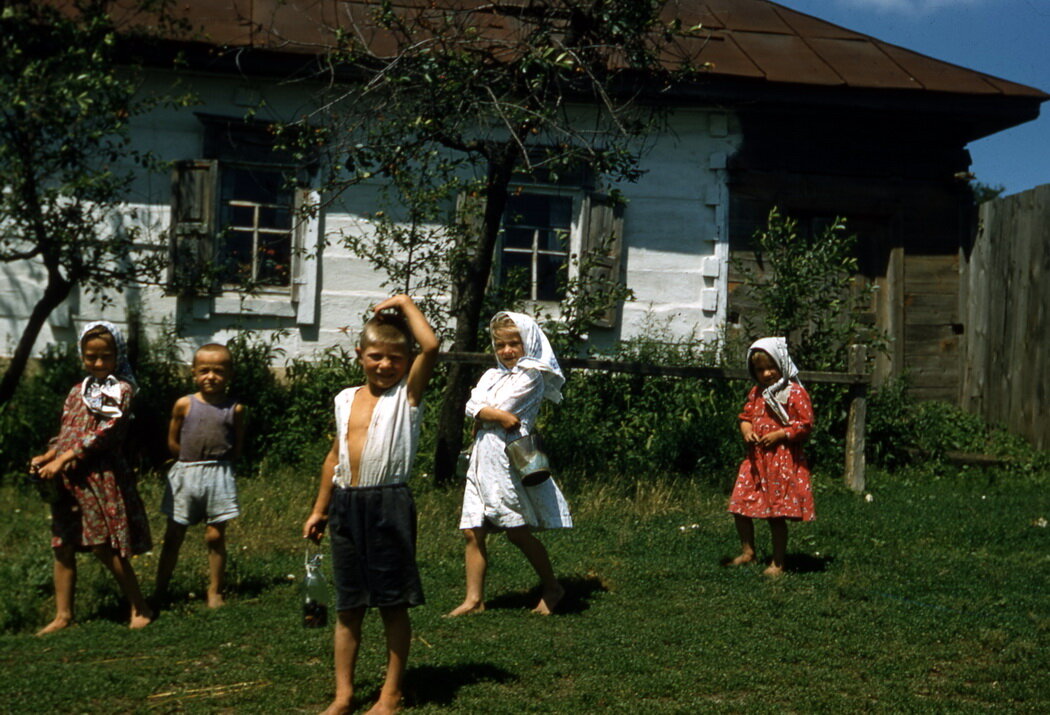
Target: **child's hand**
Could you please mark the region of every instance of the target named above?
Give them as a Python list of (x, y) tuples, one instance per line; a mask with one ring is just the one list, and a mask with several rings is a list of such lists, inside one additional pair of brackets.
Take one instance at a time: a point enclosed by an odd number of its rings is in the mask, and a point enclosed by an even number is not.
[(743, 437), (746, 444), (758, 444), (760, 440), (759, 436), (756, 432), (752, 430), (747, 432)]
[(309, 539), (316, 544), (320, 543), (323, 537), (328, 521), (328, 516), (320, 514), (311, 514), (304, 524), (303, 529), (303, 538)]
[(383, 310), (388, 309), (397, 309), (398, 311), (402, 311), (402, 307), (405, 300), (411, 300), (408, 296), (403, 294), (399, 294), (386, 299), (373, 307), (374, 312), (377, 314)]
[(514, 414), (510, 412), (502, 411), (502, 413), (498, 419), (499, 424), (509, 432), (518, 429), (521, 423), (520, 419)]
[(786, 441), (787, 435), (783, 429), (770, 432), (758, 439), (758, 444), (764, 447), (771, 447), (782, 441)]
[(40, 478), (45, 479), (51, 479), (55, 478), (65, 471), (71, 462), (58, 457), (37, 468), (37, 473)]

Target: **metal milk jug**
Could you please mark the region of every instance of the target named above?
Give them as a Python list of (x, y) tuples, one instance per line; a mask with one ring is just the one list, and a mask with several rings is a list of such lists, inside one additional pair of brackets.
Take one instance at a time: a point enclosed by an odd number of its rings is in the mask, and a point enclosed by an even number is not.
[(542, 448), (542, 443), (538, 433), (531, 433), (518, 438), (508, 443), (505, 448), (511, 465), (518, 475), (525, 486), (536, 486), (550, 477), (550, 467), (548, 458)]

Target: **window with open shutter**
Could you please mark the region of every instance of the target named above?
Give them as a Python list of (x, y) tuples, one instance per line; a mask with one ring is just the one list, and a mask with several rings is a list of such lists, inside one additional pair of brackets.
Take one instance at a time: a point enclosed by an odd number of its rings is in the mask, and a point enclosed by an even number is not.
[(313, 324), (317, 318), (318, 264), (320, 221), (315, 208), (319, 201), (317, 193), (307, 188), (313, 170), (280, 146), (268, 124), (199, 114), (204, 130), (204, 159), (178, 162), (173, 173), (170, 283), (173, 290), (185, 294), (234, 294), (234, 299), (216, 299), (215, 312), (246, 311), (243, 295), (253, 295), (251, 312), (294, 317), (299, 324)]

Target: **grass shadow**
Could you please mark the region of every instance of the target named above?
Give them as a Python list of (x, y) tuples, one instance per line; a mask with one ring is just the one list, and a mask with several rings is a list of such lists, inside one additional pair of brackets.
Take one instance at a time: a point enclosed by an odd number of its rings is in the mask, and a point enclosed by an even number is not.
[[(434, 705), (449, 706), (454, 703), (457, 693), (461, 688), (481, 682), (507, 683), (518, 679), (517, 675), (488, 663), (471, 662), (458, 664), (453, 666), (430, 666), (410, 667), (405, 680), (405, 701), (408, 706)], [(379, 695), (379, 689), (369, 695), (368, 701), (374, 700)]]
[(831, 555), (816, 555), (801, 553), (789, 553), (787, 556), (785, 570), (790, 573), (798, 573), (802, 574), (811, 573), (821, 573), (826, 572), (829, 566), (835, 561), (835, 557)]
[[(579, 614), (587, 610), (595, 593), (608, 591), (598, 576), (559, 578), (566, 593), (555, 610), (555, 615)], [(486, 610), (517, 610), (534, 608), (538, 602), (541, 594), (541, 589), (537, 587), (528, 591), (505, 594), (486, 601)]]
[[(788, 553), (786, 561), (785, 571), (789, 573), (805, 574), (810, 573), (822, 573), (827, 571), (829, 566), (835, 561), (835, 557), (831, 555), (823, 555), (819, 556), (803, 553)], [(760, 560), (756, 559), (751, 565), (768, 566), (771, 562), (771, 557), (766, 557)], [(719, 563), (724, 567), (731, 566), (734, 557), (728, 556), (722, 558)]]

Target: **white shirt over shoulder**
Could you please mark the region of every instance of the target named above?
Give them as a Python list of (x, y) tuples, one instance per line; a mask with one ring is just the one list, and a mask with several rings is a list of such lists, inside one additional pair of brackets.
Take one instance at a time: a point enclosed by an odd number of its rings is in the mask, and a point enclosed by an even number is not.
[[(409, 402), (407, 379), (403, 379), (380, 396), (375, 405), (360, 460), (358, 487), (369, 487), (407, 482), (410, 477), (418, 444), (423, 405), (412, 406)], [(335, 415), (338, 438), (338, 461), (332, 478), (336, 486), (348, 488), (352, 485), (347, 442), (347, 432), (353, 401), (359, 387), (344, 388), (334, 399)]]

